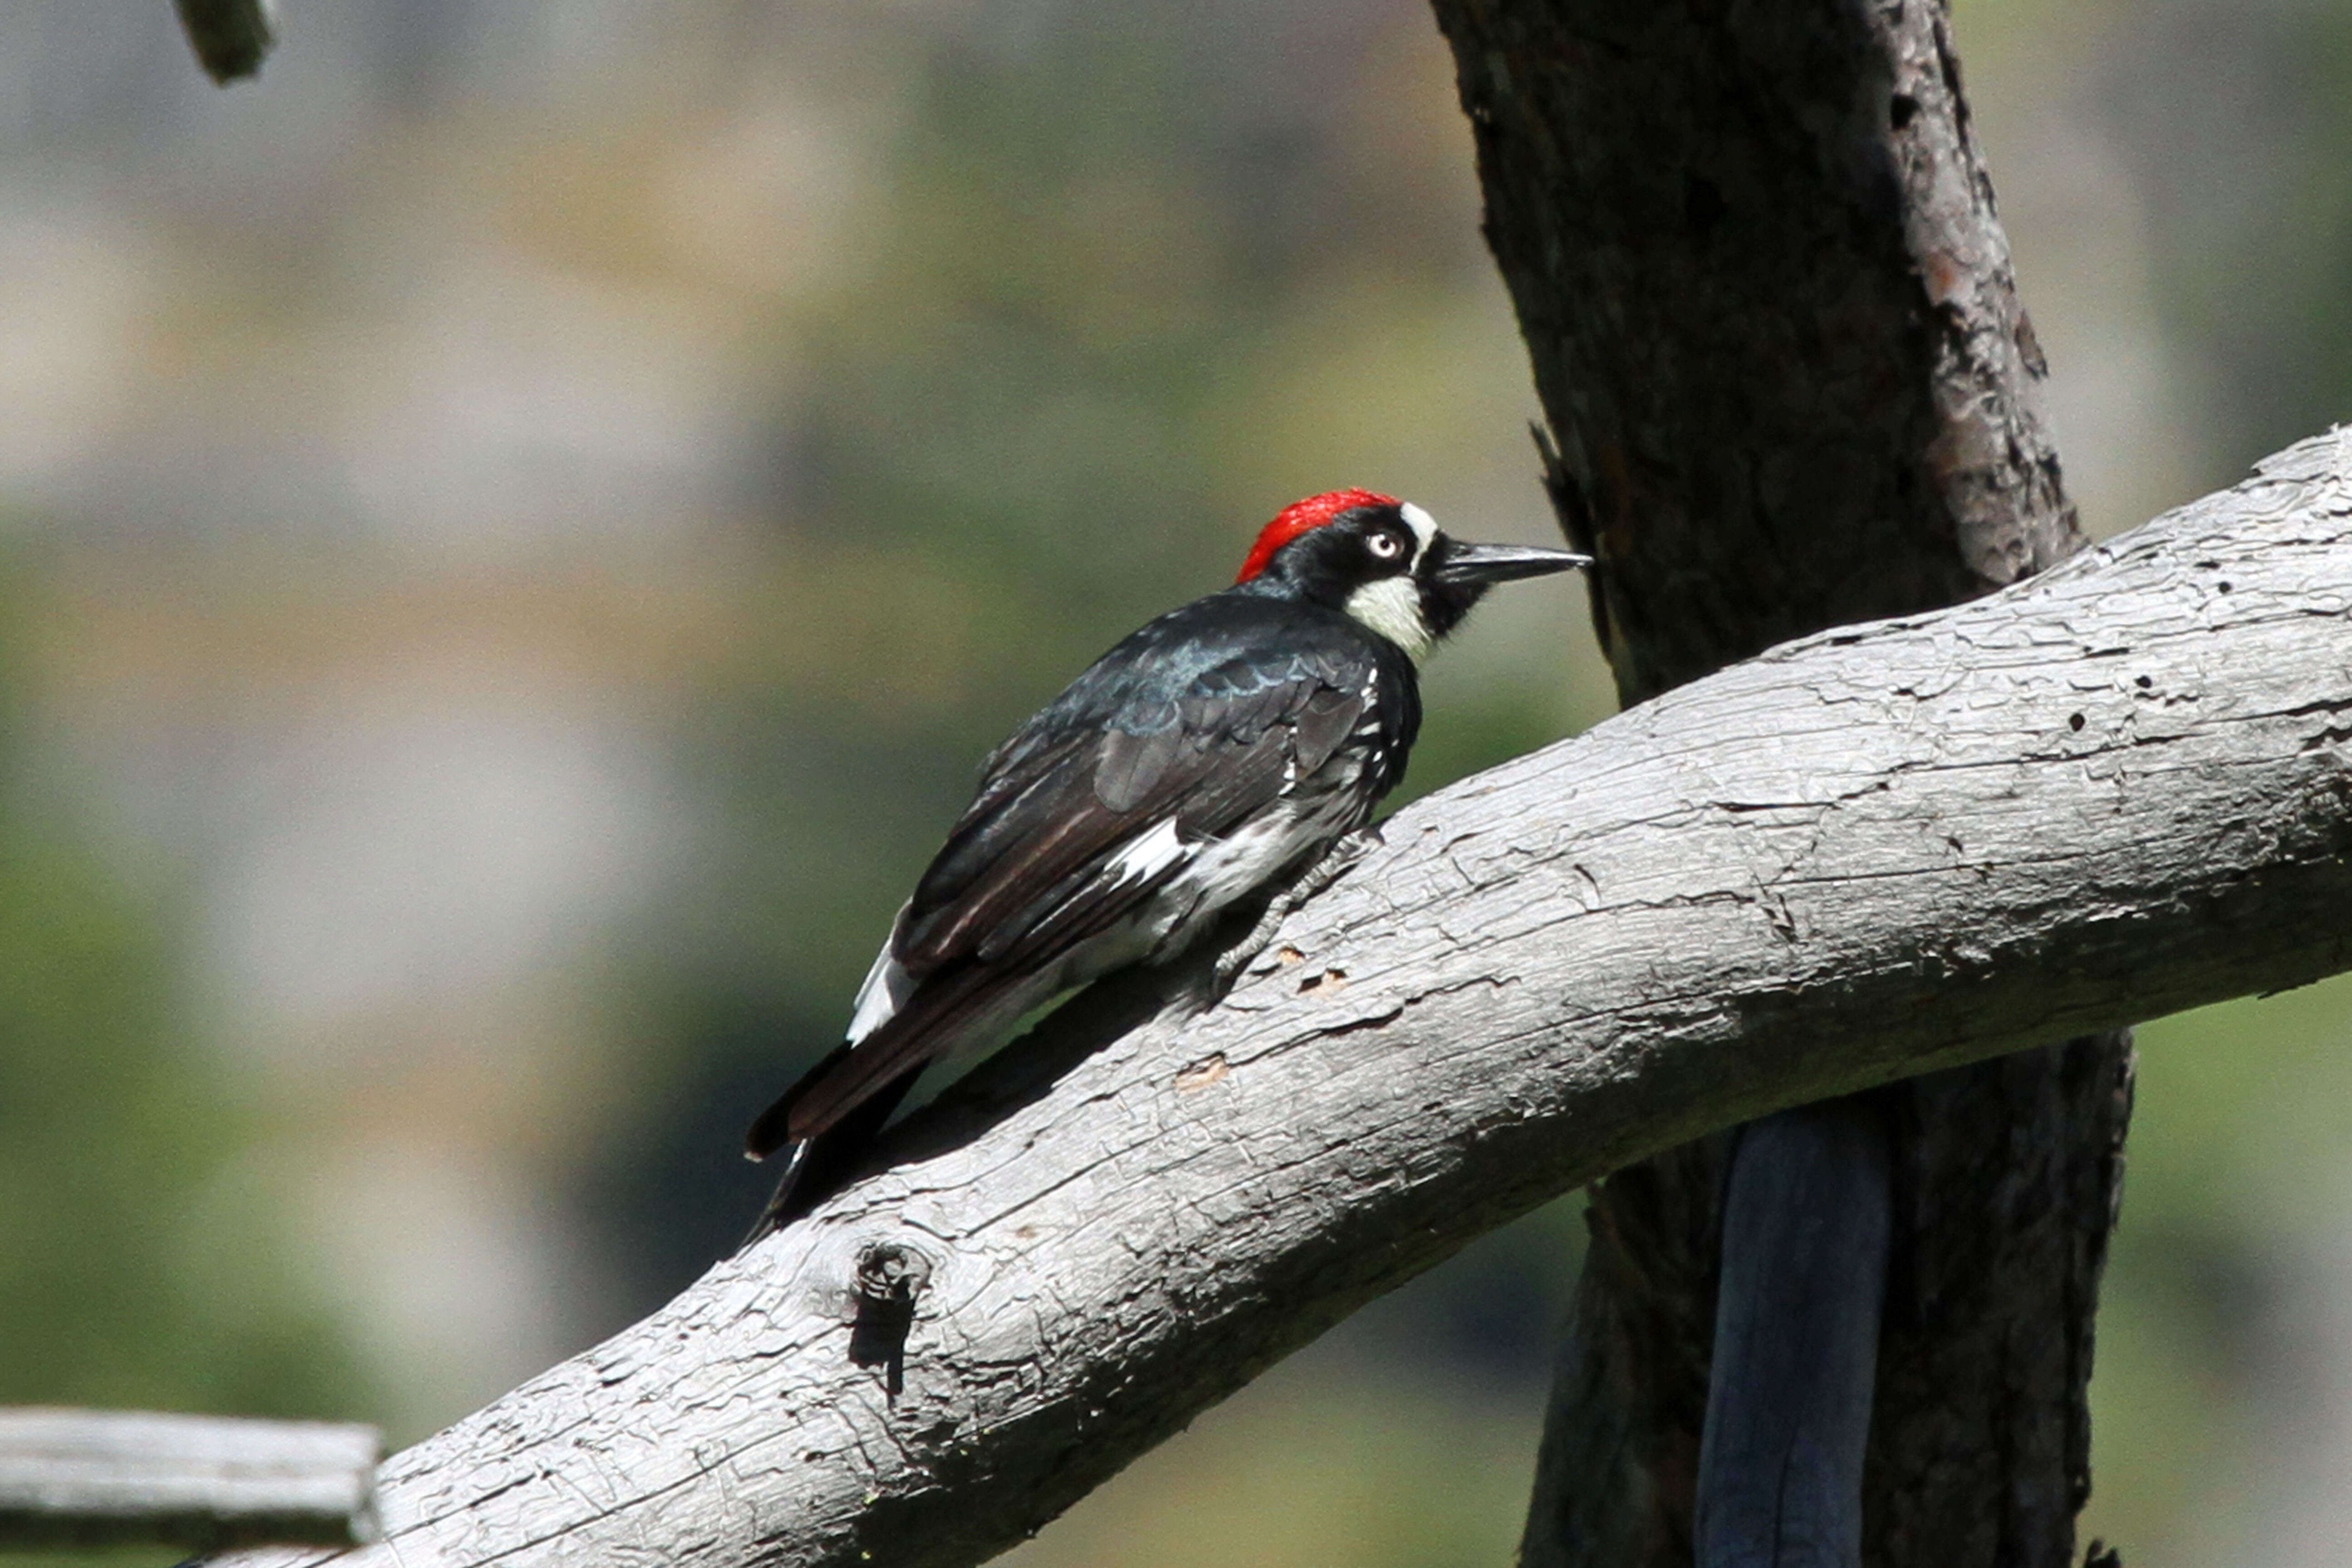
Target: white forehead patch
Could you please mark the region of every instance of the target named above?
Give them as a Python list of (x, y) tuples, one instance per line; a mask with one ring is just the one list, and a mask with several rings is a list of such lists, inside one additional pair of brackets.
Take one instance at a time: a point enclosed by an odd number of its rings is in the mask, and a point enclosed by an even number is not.
[(1417, 584), (1409, 574), (1379, 578), (1354, 590), (1344, 603), (1346, 613), (1363, 626), (1396, 644), (1417, 663), (1427, 658), (1436, 642), (1423, 614)]
[(1438, 533), (1438, 528), (1433, 518), (1425, 510), (1412, 502), (1403, 502), (1399, 508), (1401, 515), (1415, 534), (1417, 542), (1414, 559), (1416, 566), (1433, 542)]

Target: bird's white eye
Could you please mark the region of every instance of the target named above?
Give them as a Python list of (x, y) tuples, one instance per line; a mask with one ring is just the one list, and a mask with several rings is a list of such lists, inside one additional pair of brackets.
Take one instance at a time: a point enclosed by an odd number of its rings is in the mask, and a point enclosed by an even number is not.
[(1371, 534), (1368, 540), (1368, 548), (1376, 558), (1385, 560), (1393, 560), (1399, 557), (1403, 550), (1403, 543), (1396, 535), (1382, 532)]

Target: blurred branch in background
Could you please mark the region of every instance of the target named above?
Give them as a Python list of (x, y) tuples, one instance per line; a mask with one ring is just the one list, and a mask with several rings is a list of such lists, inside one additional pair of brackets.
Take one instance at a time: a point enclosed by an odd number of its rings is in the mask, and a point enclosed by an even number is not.
[[(621, 1557), (705, 1563), (966, 1565), (1002, 1552), (1289, 1350), (1516, 1213), (1633, 1159), (1775, 1108), (2236, 994), (2304, 983), (2352, 966), (2352, 438), (2331, 434), (2281, 454), (2247, 482), (2011, 590), (1951, 611), (1852, 627), (1786, 646), (1399, 812), (1381, 848), (1291, 921), (1222, 1006), (1165, 1009), (1214, 957), (1098, 985), (898, 1131), (896, 1164), (713, 1272), (659, 1313), (388, 1463), (380, 1480), (387, 1541), (352, 1563), (522, 1563)], [(887, 1357), (857, 1345), (858, 1281), (884, 1272), (925, 1281)]]
[(0, 1551), (157, 1544), (200, 1552), (267, 1542), (351, 1546), (374, 1540), (373, 1479), (381, 1450), (380, 1434), (372, 1426), (311, 1422), (283, 1422), (138, 1412), (0, 1408)]
[(255, 76), (276, 42), (275, 0), (174, 0), (178, 14), (200, 64), (217, 84), (226, 86), (236, 80)]
[[(21, 609), (27, 551), (16, 544), (0, 570), (0, 1405), (144, 1406), (283, 1416), (352, 1410), (373, 1395), (289, 1237), (287, 1207), (261, 1187), (246, 1150), (267, 1121), (244, 1085), (191, 1045), (168, 902), (98, 847), (81, 802), (59, 801), (36, 760), (41, 725), (18, 693), (28, 637)], [(209, 1541), (337, 1539), (305, 1503), (300, 1519), (278, 1510), (287, 1497), (273, 1485), (220, 1487), (233, 1469), (188, 1464), (224, 1430), (264, 1431), (269, 1423), (0, 1409), (0, 1544), (12, 1552), (138, 1541), (199, 1548)], [(353, 1436), (339, 1452), (344, 1532), (373, 1479)], [(215, 1510), (236, 1491), (268, 1506), (248, 1530)]]

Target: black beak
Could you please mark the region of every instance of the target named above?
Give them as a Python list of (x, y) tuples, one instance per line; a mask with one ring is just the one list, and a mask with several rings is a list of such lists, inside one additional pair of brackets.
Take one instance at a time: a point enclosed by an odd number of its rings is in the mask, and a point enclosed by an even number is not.
[(1545, 546), (1462, 542), (1448, 539), (1436, 564), (1434, 575), (1439, 583), (1454, 585), (1482, 585), (1538, 576), (1591, 565), (1591, 557)]

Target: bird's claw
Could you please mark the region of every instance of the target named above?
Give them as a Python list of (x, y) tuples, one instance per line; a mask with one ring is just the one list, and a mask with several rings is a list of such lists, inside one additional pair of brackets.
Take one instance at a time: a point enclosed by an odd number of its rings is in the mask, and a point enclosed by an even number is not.
[(1378, 826), (1368, 825), (1337, 839), (1327, 852), (1273, 897), (1247, 935), (1221, 952), (1216, 963), (1209, 999), (1223, 997), (1265, 951), (1284, 921), (1327, 889), (1384, 841)]

